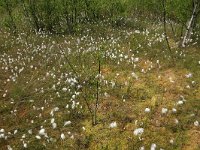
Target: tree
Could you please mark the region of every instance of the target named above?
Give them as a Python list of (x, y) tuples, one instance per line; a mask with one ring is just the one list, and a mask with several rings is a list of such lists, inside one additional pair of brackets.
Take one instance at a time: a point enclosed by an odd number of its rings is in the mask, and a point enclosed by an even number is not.
[(14, 33), (16, 33), (17, 29), (17, 27), (15, 23), (13, 13), (12, 15), (14, 4), (15, 6), (15, 1), (9, 0), (3, 0), (1, 1), (0, 2), (0, 6), (6, 11), (8, 15), (8, 19), (6, 20), (5, 25), (10, 28), (10, 30)]
[(167, 45), (169, 51), (172, 59), (173, 64), (175, 64), (173, 54), (170, 46), (169, 43), (167, 35), (166, 24), (166, 0), (162, 0), (163, 10), (163, 20), (164, 32), (165, 38)]
[(193, 7), (192, 14), (189, 20), (188, 21), (188, 22), (185, 34), (183, 38), (183, 40), (181, 46), (183, 47), (187, 46), (186, 45), (189, 41), (191, 37), (191, 36), (196, 24), (198, 16), (200, 13), (200, 7), (199, 9), (200, 5), (200, 1), (198, 0), (193, 0)]

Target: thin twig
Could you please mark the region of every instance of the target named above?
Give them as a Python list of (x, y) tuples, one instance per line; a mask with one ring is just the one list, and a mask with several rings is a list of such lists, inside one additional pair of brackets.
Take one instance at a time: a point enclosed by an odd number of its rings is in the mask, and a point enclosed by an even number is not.
[(100, 80), (101, 66), (100, 57), (98, 53), (98, 76), (96, 86), (96, 99), (94, 113), (94, 121), (93, 122), (95, 126), (97, 122), (97, 112), (99, 101), (99, 94)]

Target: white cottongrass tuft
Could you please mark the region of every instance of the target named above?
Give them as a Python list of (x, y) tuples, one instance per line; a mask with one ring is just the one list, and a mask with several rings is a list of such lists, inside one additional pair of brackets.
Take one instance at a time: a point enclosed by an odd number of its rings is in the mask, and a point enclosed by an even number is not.
[(137, 136), (138, 134), (139, 136), (143, 134), (144, 130), (144, 128), (139, 128), (135, 129), (133, 133), (135, 133), (133, 134)]
[(143, 145), (142, 148), (141, 146), (139, 150), (145, 150), (145, 147)]
[(197, 128), (199, 126), (199, 122), (197, 121), (195, 121), (194, 124)]
[(177, 112), (177, 109), (176, 108), (172, 108), (172, 112), (175, 113)]
[(134, 62), (138, 62), (139, 60), (139, 58), (135, 58), (134, 61)]
[(68, 89), (67, 88), (63, 88), (62, 90), (63, 92), (67, 92)]
[(0, 129), (0, 133), (1, 131), (2, 133), (6, 131), (4, 129)]
[(53, 117), (51, 120), (51, 124), (52, 124), (56, 121), (55, 120)]
[(5, 134), (4, 133), (0, 133), (0, 139), (1, 139), (5, 138)]
[(65, 136), (63, 132), (60, 137), (61, 137), (62, 140), (66, 139), (65, 138)]
[(114, 128), (117, 127), (117, 123), (116, 122), (112, 122), (109, 126), (110, 128)]
[(26, 148), (27, 148), (27, 143), (23, 143), (23, 147)]
[(162, 108), (162, 112), (161, 110), (162, 114), (166, 114), (168, 111), (168, 109), (166, 108)]
[(186, 78), (191, 78), (192, 77), (192, 73), (187, 74), (186, 75), (185, 74)]
[(171, 78), (173, 77), (169, 77), (169, 81), (172, 83), (176, 82)]
[(131, 73), (132, 77), (133, 77), (137, 80), (138, 80), (138, 76), (133, 72)]
[(145, 108), (145, 112), (148, 113), (150, 112), (150, 108)]
[(9, 150), (13, 150), (11, 146), (9, 145), (7, 145), (7, 149)]
[(177, 103), (177, 105), (182, 105), (184, 102), (181, 100), (180, 99)]
[(141, 32), (139, 30), (135, 30), (135, 33), (139, 34)]
[(150, 150), (155, 150), (157, 146), (154, 142), (151, 146)]
[(37, 137), (35, 138), (40, 140), (42, 138), (38, 135), (34, 136)]
[(57, 125), (54, 121), (54, 123), (52, 123), (52, 127), (54, 130), (57, 126)]
[(173, 120), (175, 121), (175, 124), (178, 124), (179, 123), (178, 119)]
[(57, 111), (59, 111), (59, 109), (60, 108), (56, 107), (52, 110), (56, 112)]
[(70, 125), (71, 123), (71, 121), (65, 121), (64, 124), (64, 126)]
[(1, 129), (0, 132), (0, 139), (3, 138), (1, 139), (5, 138), (5, 133), (4, 135), (5, 130), (3, 129)]
[(18, 130), (14, 130), (14, 134), (17, 134)]
[(31, 134), (32, 134), (32, 129), (28, 130), (28, 133)]
[(39, 135), (46, 135), (45, 130), (43, 127), (41, 130), (40, 128)]
[(190, 89), (190, 85), (187, 85), (186, 88)]
[(168, 142), (170, 142), (170, 144), (174, 144), (174, 140), (172, 139)]

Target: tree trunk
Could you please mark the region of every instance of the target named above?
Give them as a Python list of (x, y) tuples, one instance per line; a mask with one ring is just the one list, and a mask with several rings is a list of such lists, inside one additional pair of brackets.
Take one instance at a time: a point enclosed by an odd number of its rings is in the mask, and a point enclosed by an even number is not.
[(175, 29), (171, 20), (169, 21), (171, 28), (174, 38), (176, 38), (176, 33)]
[(181, 46), (184, 47), (185, 47), (188, 42), (188, 41), (190, 38), (194, 27), (195, 21), (195, 20), (197, 17), (196, 16), (197, 12), (198, 2), (196, 2), (198, 1), (194, 2), (194, 6), (192, 15), (188, 23), (186, 31), (184, 36), (183, 39)]
[(29, 3), (29, 8), (32, 19), (31, 18), (32, 22), (33, 20), (34, 26), (37, 32), (41, 29), (40, 28), (39, 21), (37, 20), (39, 20), (36, 14), (36, 5), (34, 0), (30, 0)]
[(166, 5), (165, 7), (166, 3), (166, 0), (162, 0), (163, 10), (163, 20), (164, 32), (165, 38), (169, 52), (172, 59), (172, 63), (175, 64), (175, 63), (172, 51), (170, 46), (169, 43), (167, 35), (166, 22)]

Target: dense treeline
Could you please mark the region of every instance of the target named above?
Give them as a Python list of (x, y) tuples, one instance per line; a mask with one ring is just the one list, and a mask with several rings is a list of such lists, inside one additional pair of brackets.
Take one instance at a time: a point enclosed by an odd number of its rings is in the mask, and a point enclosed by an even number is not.
[(105, 0), (98, 1), (100, 0), (36, 0), (38, 1), (32, 0), (1, 0), (1, 12), (4, 16), (3, 20), (4, 25), (13, 30), (16, 30), (17, 26), (16, 23), (21, 22), (24, 24), (28, 24), (34, 29), (38, 31), (43, 30), (51, 32), (70, 32), (68, 33), (74, 32), (77, 25), (86, 22), (90, 21), (92, 22), (104, 19), (106, 17), (112, 18), (113, 16), (122, 15), (125, 10), (125, 3), (120, 0), (113, 0), (109, 1)]
[(20, 29), (31, 29), (35, 31), (46, 31), (52, 33), (72, 33), (76, 31), (80, 25), (89, 22), (96, 22), (108, 19), (113, 23), (117, 25), (121, 25), (124, 20), (122, 18), (130, 17), (130, 16), (134, 17), (142, 16), (148, 18), (152, 16), (154, 20), (162, 20), (162, 14), (163, 10), (162, 3), (164, 1), (166, 4), (166, 14), (170, 24), (173, 29), (172, 22), (177, 23), (181, 25), (182, 35), (184, 30), (194, 30), (198, 23), (198, 19), (200, 11), (200, 0), (109, 0), (45, 0), (0, 0), (1, 25), (8, 28), (12, 31), (15, 32)]

